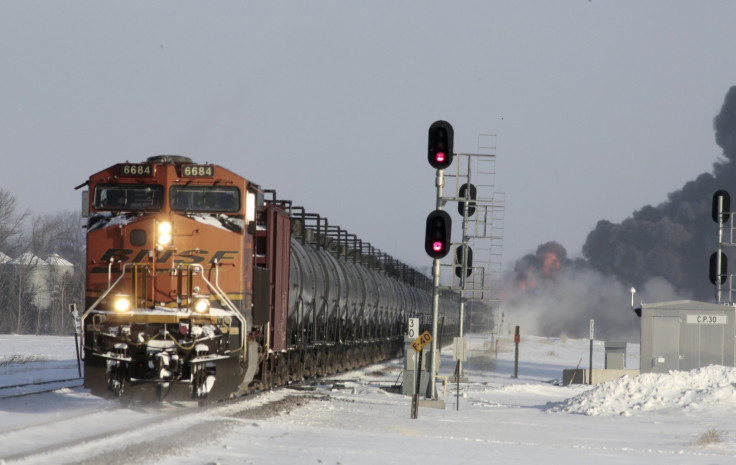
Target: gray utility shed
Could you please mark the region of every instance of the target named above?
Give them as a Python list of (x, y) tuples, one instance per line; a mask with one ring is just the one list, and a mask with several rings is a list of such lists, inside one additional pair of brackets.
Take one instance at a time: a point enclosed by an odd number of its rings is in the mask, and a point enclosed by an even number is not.
[(684, 300), (641, 305), (641, 323), (640, 372), (666, 373), (671, 370), (688, 370), (713, 364), (729, 366), (734, 366), (734, 338), (736, 334), (736, 315), (734, 306)]

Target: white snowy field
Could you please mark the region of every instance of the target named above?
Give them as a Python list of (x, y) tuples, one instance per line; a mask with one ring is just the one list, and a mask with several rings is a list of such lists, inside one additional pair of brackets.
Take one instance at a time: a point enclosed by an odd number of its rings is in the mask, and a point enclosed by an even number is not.
[[(242, 404), (212, 408), (193, 416), (181, 416), (159, 424), (156, 420), (182, 408), (175, 406), (121, 408), (117, 402), (94, 398), (79, 388), (35, 396), (0, 400), (0, 463), (46, 464), (67, 463), (156, 463), (161, 465), (214, 464), (314, 464), (373, 465), (377, 463), (468, 464), (508, 463), (513, 464), (736, 464), (736, 369), (713, 366), (693, 371), (625, 378), (595, 386), (559, 386), (563, 368), (588, 365), (589, 341), (522, 336), (518, 379), (512, 379), (514, 346), (510, 337), (500, 339), (497, 354), (489, 336), (471, 336), (471, 354), (464, 370), (470, 381), (460, 385), (459, 410), (456, 409), (456, 385), (438, 386), (440, 397), (446, 404), (445, 410), (420, 407), (418, 419), (410, 419), (410, 397), (386, 391), (400, 378), (402, 362), (395, 361), (341, 374), (306, 392), (286, 389), (261, 395)], [(77, 371), (72, 338), (14, 336), (0, 335), (0, 387), (37, 379), (74, 377)], [(276, 405), (287, 396), (300, 396), (287, 410), (258, 410), (259, 406)], [(638, 368), (638, 345), (629, 344), (627, 367)], [(453, 365), (448, 348), (443, 352), (441, 374), (452, 374)], [(594, 368), (603, 368), (603, 342), (595, 343)], [(19, 355), (36, 357), (39, 361), (4, 363)], [(83, 433), (98, 436), (80, 444), (73, 441)], [(50, 446), (45, 452), (29, 454), (40, 446)], [(66, 448), (50, 445), (69, 442)]]

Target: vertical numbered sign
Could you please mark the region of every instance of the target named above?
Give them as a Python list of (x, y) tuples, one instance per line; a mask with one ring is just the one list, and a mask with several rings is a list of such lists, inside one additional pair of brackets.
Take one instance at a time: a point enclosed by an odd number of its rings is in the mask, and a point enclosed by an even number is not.
[(414, 339), (418, 337), (419, 333), (418, 334), (419, 324), (419, 318), (409, 318), (408, 321), (408, 330), (407, 334), (409, 338)]

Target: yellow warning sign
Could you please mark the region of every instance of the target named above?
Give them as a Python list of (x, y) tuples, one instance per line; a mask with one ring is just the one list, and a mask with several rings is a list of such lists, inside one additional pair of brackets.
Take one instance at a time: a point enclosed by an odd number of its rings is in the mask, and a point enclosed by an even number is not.
[(426, 331), (411, 343), (412, 348), (417, 352), (420, 352), (426, 345), (432, 341), (432, 337), (429, 331)]

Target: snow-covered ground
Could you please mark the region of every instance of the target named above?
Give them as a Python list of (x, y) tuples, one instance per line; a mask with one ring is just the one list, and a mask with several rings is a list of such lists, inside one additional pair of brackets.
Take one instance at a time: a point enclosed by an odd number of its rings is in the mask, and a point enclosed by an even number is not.
[[(512, 464), (736, 464), (736, 369), (717, 367), (660, 375), (648, 374), (592, 386), (560, 386), (563, 368), (587, 367), (589, 341), (528, 337), (521, 338), (519, 379), (512, 379), (514, 346), (510, 337), (500, 339), (497, 354), (489, 336), (470, 337), (470, 357), (464, 368), (470, 382), (461, 384), (458, 410), (455, 384), (438, 387), (446, 409), (420, 408), (418, 419), (410, 419), (411, 397), (388, 392), (400, 377), (402, 362), (395, 361), (341, 374), (309, 390), (283, 390), (267, 393), (245, 402), (202, 410), (194, 415), (181, 415), (159, 422), (184, 409), (179, 406), (121, 408), (117, 402), (93, 398), (82, 389), (74, 389), (28, 397), (0, 400), (0, 463), (95, 463), (99, 464), (156, 463), (161, 465), (244, 464), (463, 464), (507, 463)], [(74, 377), (77, 371), (72, 338), (0, 336), (0, 387), (38, 379)], [(452, 374), (454, 363), (447, 348), (442, 354), (442, 374)], [(638, 345), (629, 344), (627, 367), (638, 368)], [(594, 368), (603, 368), (603, 342), (595, 344)], [(96, 436), (80, 445), (73, 440), (83, 433)], [(18, 355), (31, 360), (26, 363), (2, 363)], [(47, 452), (23, 457), (29, 451), (45, 446)]]

